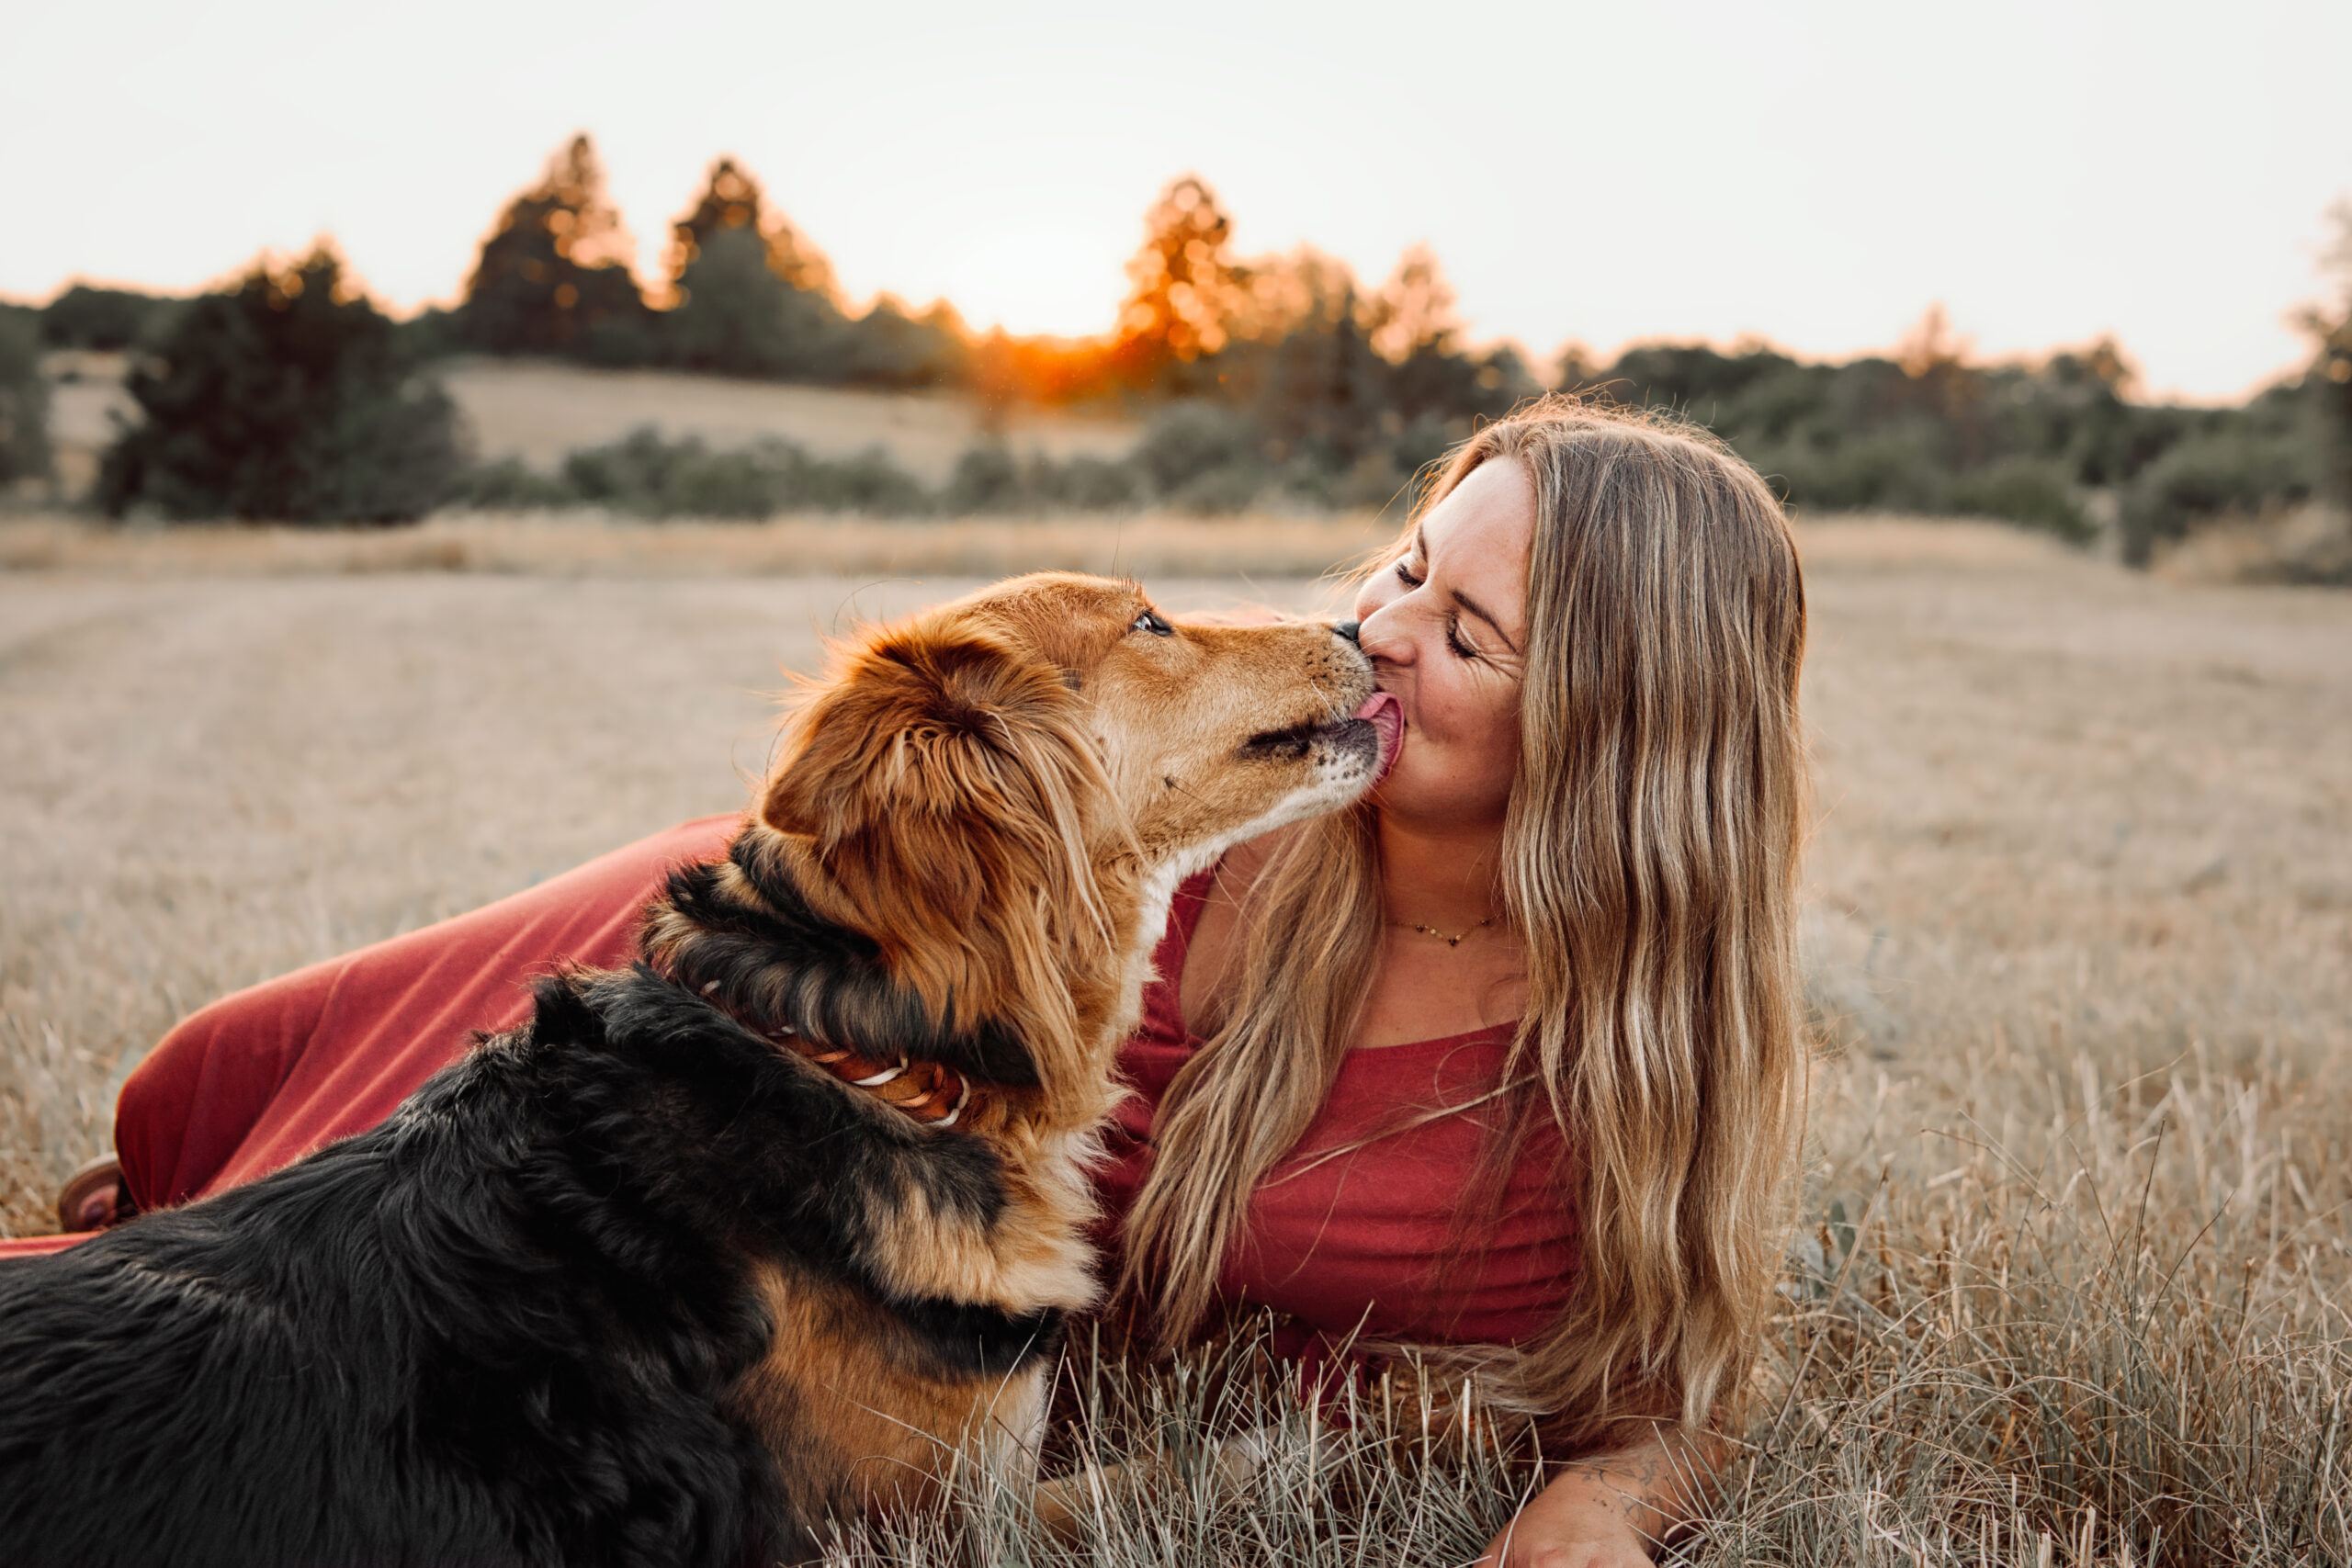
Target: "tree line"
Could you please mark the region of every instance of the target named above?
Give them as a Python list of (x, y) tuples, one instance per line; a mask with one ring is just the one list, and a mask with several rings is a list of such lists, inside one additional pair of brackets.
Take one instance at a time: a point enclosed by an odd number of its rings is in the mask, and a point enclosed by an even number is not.
[[(886, 296), (861, 310), (847, 303), (825, 258), (734, 158), (720, 158), (670, 231), (658, 280), (642, 285), (591, 141), (572, 138), (488, 230), (458, 304), (395, 322), (356, 288), (333, 247), (253, 267), (225, 288), (187, 300), (75, 285), (39, 310), (0, 309), (0, 479), (40, 472), (39, 350), (68, 346), (132, 353), (131, 393), (145, 416), (107, 455), (97, 500), (108, 512), (305, 520), (408, 518), (439, 505), (596, 502), (656, 513), (807, 504), (890, 510), (1166, 503), (1212, 513), (1258, 504), (1387, 505), (1453, 439), (1549, 386), (1676, 411), (1715, 430), (1799, 506), (1970, 513), (2086, 537), (2098, 496), (2109, 498), (2129, 559), (2214, 517), (2352, 493), (2352, 247), (2342, 256), (2342, 296), (2305, 321), (2316, 351), (2308, 368), (2236, 408), (2199, 410), (2142, 402), (2120, 347), (2109, 341), (2030, 363), (1974, 363), (1933, 310), (1894, 354), (1817, 364), (1758, 345), (1639, 344), (1603, 365), (1574, 346), (1537, 367), (1513, 347), (1471, 347), (1435, 254), (1416, 246), (1377, 287), (1313, 248), (1257, 258), (1237, 252), (1232, 217), (1198, 176), (1175, 179), (1148, 209), (1119, 313), (1108, 332), (1079, 341), (973, 333), (944, 300), (918, 312)], [(934, 495), (870, 456), (839, 471), (783, 444), (731, 455), (643, 434), (548, 474), (468, 465), (431, 365), (455, 353), (537, 356), (842, 386), (960, 389), (997, 410), (1018, 404), (1113, 407), (1148, 420), (1148, 440), (1127, 462), (1063, 468), (984, 446)]]

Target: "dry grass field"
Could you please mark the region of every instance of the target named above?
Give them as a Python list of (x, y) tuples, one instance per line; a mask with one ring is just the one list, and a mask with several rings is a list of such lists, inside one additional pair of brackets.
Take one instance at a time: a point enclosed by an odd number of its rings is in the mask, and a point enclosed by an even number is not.
[[(1804, 528), (1815, 632), (1806, 681), (1819, 805), (1808, 870), (1806, 963), (1824, 1053), (1814, 1073), (1805, 1204), (1742, 1461), (1690, 1560), (1823, 1563), (2352, 1562), (2352, 595), (2197, 586), (2133, 575), (1997, 529), (1877, 519)], [(112, 1088), (173, 1019), (225, 990), (486, 900), (684, 816), (734, 807), (763, 760), (778, 668), (810, 669), (826, 629), (960, 590), (963, 571), (1098, 559), (1100, 540), (1043, 533), (877, 559), (718, 530), (703, 543), (457, 522), (430, 532), (311, 541), (0, 534), (0, 1224), (38, 1230), (53, 1180), (106, 1141)], [(1415, 1562), (1465, 1559), (1505, 1506), (1471, 1431), (1408, 1402), (1314, 1441), (1295, 1407), (1212, 1418), (1274, 1426), (1270, 1461), (1238, 1497), (1171, 1484), (1142, 1506), (1105, 1492), (1091, 1561)], [(1314, 602), (1303, 542), (1190, 553), (1137, 529), (1126, 555), (1173, 605)], [(922, 1522), (846, 1549), (865, 1561), (947, 1561), (945, 1530)], [(1123, 1388), (1163, 1424), (1195, 1397), (1172, 1382)], [(1059, 1562), (990, 1513), (991, 1556)]]

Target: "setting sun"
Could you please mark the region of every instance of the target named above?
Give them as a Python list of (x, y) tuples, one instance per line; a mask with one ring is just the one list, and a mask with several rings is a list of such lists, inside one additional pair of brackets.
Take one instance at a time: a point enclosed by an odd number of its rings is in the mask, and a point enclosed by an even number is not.
[(1091, 229), (1018, 226), (1019, 213), (1006, 213), (1007, 226), (998, 231), (961, 231), (942, 251), (942, 292), (976, 331), (1000, 325), (1013, 333), (1075, 337), (1100, 331), (1115, 311), (1125, 285), (1119, 268), (1135, 244), (1131, 222), (1106, 222)]

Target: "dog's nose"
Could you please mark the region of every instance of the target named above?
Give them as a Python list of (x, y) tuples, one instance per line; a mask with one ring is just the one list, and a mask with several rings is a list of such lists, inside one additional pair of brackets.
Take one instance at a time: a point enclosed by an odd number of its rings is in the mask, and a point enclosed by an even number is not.
[(1360, 645), (1360, 622), (1352, 620), (1332, 624), (1332, 630), (1338, 635), (1352, 644)]

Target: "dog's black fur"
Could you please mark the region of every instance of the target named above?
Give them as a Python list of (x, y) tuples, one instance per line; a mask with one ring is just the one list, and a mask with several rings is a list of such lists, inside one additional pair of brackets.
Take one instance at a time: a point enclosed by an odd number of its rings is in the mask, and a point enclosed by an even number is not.
[(878, 1283), (860, 1239), (876, 1201), (988, 1219), (1003, 1201), (999, 1156), (984, 1142), (918, 1125), (738, 1023), (717, 1001), (824, 1038), (899, 1045), (1008, 1085), (1035, 1081), (1026, 1053), (999, 1027), (937, 1027), (883, 973), (866, 939), (818, 919), (755, 851), (739, 844), (735, 856), (766, 908), (729, 896), (708, 866), (679, 872), (668, 896), (712, 941), (695, 949), (695, 972), (575, 974), (541, 982), (529, 1024), (487, 1042), (426, 1084), (388, 1122), (259, 1181), (183, 1209), (150, 1214), (61, 1254), (0, 1266), (0, 1561), (16, 1568), (549, 1564), (741, 1565), (808, 1556), (823, 1521), (795, 1513), (777, 1464), (730, 1397), (772, 1336), (750, 1272), (762, 1265), (870, 1303), (872, 1334), (899, 1363), (928, 1375), (1005, 1375), (1057, 1347), (1060, 1316), (895, 1297)]

